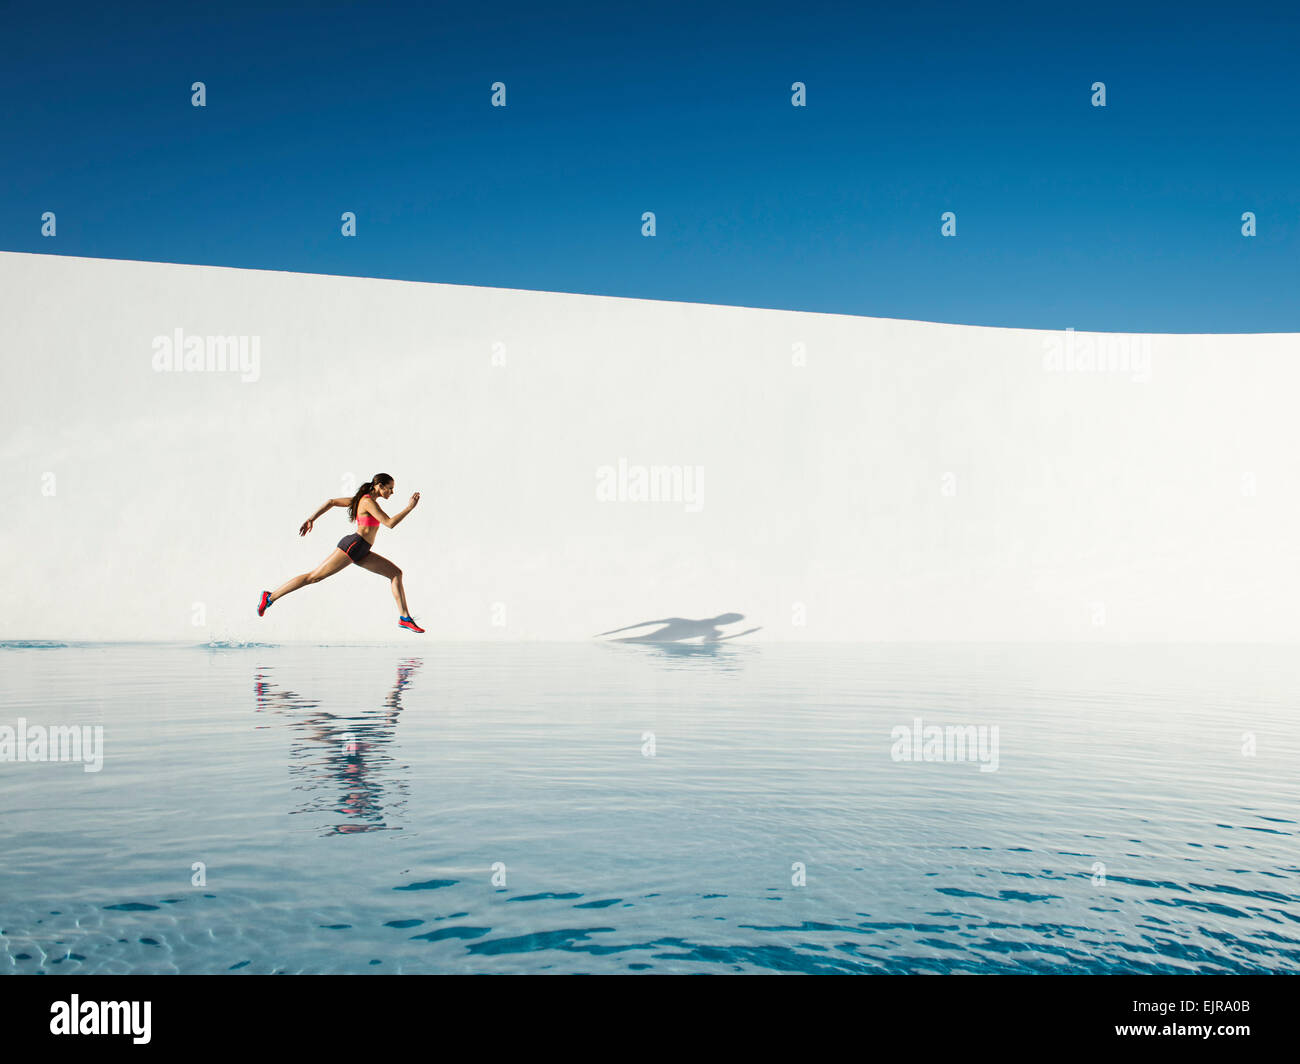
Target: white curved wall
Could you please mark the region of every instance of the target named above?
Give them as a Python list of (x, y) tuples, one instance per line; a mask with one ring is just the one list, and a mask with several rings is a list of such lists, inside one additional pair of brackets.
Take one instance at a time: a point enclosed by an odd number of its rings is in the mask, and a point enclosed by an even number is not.
[[(1296, 334), (1135, 337), (1128, 369), (1078, 369), (1094, 336), (473, 287), (6, 253), (0, 255), (0, 374), (5, 402), (0, 467), (12, 507), (1, 531), (0, 638), (373, 641), (402, 637), (384, 581), (353, 569), (287, 598), (258, 620), (257, 593), (319, 563), (348, 528), (336, 510), (305, 540), (295, 530), (318, 503), (382, 469), (397, 476), (397, 504), (419, 489), (423, 503), (396, 531), (381, 530), (377, 551), (404, 567), (413, 608), (433, 639), (574, 639), (652, 618), (742, 612), (755, 640), (1294, 640), (1300, 637), (1300, 427), (1300, 348)], [(154, 338), (182, 334), (258, 337), (257, 373), (156, 371)], [(670, 502), (600, 498), (601, 468), (620, 464), (679, 467), (701, 494)]]

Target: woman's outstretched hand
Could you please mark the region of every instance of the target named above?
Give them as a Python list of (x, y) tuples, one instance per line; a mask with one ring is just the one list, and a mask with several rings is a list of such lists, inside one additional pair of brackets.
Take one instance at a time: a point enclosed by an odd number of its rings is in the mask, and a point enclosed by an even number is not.
[(309, 519), (304, 522), (299, 531), (299, 535), (303, 536), (313, 528), (313, 519)]
[(420, 498), (420, 493), (416, 491), (412, 496), (409, 504), (411, 509), (414, 509), (418, 503)]

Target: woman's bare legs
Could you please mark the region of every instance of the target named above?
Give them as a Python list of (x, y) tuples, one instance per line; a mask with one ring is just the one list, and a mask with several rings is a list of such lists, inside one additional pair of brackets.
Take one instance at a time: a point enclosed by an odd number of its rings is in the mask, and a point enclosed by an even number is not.
[(372, 552), (363, 559), (357, 563), (361, 567), (390, 579), (392, 592), (401, 612), (400, 617), (410, 617), (409, 611), (405, 598), (401, 569), (387, 559)]
[(306, 585), (318, 582), (337, 572), (351, 564), (351, 558), (342, 550), (336, 547), (331, 555), (313, 571), (293, 577), (272, 594), (267, 605)]

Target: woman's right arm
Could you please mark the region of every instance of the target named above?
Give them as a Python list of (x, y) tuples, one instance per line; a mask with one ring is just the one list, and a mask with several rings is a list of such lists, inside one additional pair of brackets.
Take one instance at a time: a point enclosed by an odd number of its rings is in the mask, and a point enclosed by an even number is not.
[(385, 527), (394, 528), (415, 508), (419, 501), (420, 493), (416, 492), (412, 495), (410, 503), (405, 509), (390, 517), (383, 510), (374, 499), (370, 500), (370, 508)]

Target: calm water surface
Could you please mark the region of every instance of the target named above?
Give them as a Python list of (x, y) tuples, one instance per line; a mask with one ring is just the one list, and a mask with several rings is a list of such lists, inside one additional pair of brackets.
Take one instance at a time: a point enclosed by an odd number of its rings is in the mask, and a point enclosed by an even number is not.
[[(427, 644), (382, 647), (0, 644), (0, 726), (102, 725), (103, 769), (88, 773), (80, 763), (0, 761), (0, 972), (380, 972), (1300, 972), (1300, 850), (1297, 846), (1300, 668), (1294, 648), (1280, 646), (824, 645)], [(894, 729), (921, 725), (997, 727), (997, 761), (898, 761)]]

